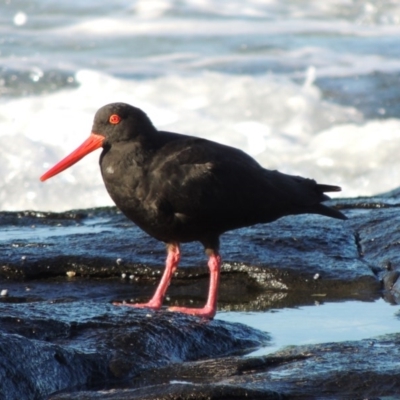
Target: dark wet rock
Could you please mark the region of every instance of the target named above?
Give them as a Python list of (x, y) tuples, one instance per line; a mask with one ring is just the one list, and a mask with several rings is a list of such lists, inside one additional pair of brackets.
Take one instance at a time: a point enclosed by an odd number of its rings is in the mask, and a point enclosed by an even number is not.
[[(370, 299), (379, 296), (380, 283), (370, 264), (360, 255), (354, 228), (350, 223), (313, 215), (284, 218), (273, 223), (242, 229), (223, 235), (221, 246), (224, 257), (220, 305), (230, 307), (240, 299), (241, 303), (232, 307), (246, 307), (258, 304), (260, 309), (271, 304), (271, 295), (266, 299), (264, 295), (266, 291), (284, 294), (285, 300), (276, 306), (290, 305), (299, 301), (299, 294), (293, 300), (288, 293), (302, 293), (303, 304), (312, 303), (311, 294), (323, 295), (328, 299)], [(135, 284), (126, 300), (150, 295), (163, 270), (165, 255), (164, 246), (148, 236), (137, 228), (114, 208), (106, 208), (57, 214), (27, 213), (6, 214), (2, 223), (5, 230), (10, 232), (0, 245), (0, 277), (15, 280), (33, 280), (63, 277), (69, 272), (79, 277), (105, 278), (120, 277), (124, 274), (129, 285)], [(201, 244), (184, 244), (182, 261), (169, 292), (174, 301), (190, 296), (190, 300), (195, 303), (204, 301), (208, 283), (208, 272)], [(26, 217), (28, 222), (23, 228), (21, 222)], [(122, 299), (118, 296), (108, 300)]]
[(102, 369), (107, 363), (100, 361), (100, 357), (96, 357), (92, 354), (86, 353), (36, 340), (30, 340), (23, 336), (12, 334), (5, 334), (0, 332), (0, 399), (10, 400), (25, 399), (43, 399), (48, 394), (67, 387), (75, 387), (84, 383), (88, 384), (92, 378), (99, 380), (107, 376), (106, 371)]
[(105, 400), (118, 399), (142, 400), (147, 399), (169, 400), (180, 399), (314, 399), (363, 399), (381, 396), (391, 396), (400, 394), (400, 372), (398, 365), (400, 354), (400, 333), (377, 338), (355, 342), (331, 343), (308, 346), (290, 347), (274, 354), (262, 357), (252, 358), (231, 357), (222, 359), (174, 364), (168, 367), (147, 372), (133, 381), (123, 389), (112, 389), (97, 391), (52, 395), (51, 400), (96, 399), (100, 398)]
[(159, 368), (171, 363), (225, 356), (229, 354), (242, 354), (268, 342), (268, 335), (240, 324), (225, 323), (221, 321), (206, 321), (176, 313), (135, 310), (92, 301), (55, 303), (41, 302), (21, 304), (2, 304), (0, 316), (0, 397), (8, 400), (19, 399), (42, 399), (54, 392), (66, 389), (100, 386), (126, 380), (136, 376), (146, 370)]
[(100, 392), (83, 392), (52, 396), (49, 400), (92, 400), (96, 399), (109, 400), (194, 400), (192, 399), (201, 400), (252, 400), (256, 399), (265, 400), (282, 400), (288, 398), (276, 392), (265, 390), (260, 390), (244, 389), (235, 385), (205, 384), (197, 385), (176, 382), (172, 384), (154, 386), (150, 388), (137, 389), (133, 390), (104, 390)]
[(388, 270), (383, 276), (383, 280), (382, 278), (384, 289), (391, 291), (395, 288), (394, 287), (399, 279), (400, 275), (400, 271), (396, 270)]
[[(353, 218), (350, 223), (356, 231), (357, 235), (357, 243), (361, 257), (371, 268), (382, 283), (384, 289), (388, 291), (387, 298), (391, 297), (391, 301), (399, 303), (400, 295), (399, 289), (400, 263), (400, 231), (399, 227), (400, 217), (400, 203), (399, 190), (395, 190), (385, 195), (373, 202), (372, 199), (363, 199), (362, 204), (368, 203), (371, 207), (370, 209), (363, 209), (357, 208), (352, 211)], [(354, 199), (353, 203), (356, 208), (360, 199)], [(393, 197), (389, 197), (392, 192)]]
[(393, 284), (390, 291), (391, 298), (392, 299), (388, 300), (396, 304), (400, 304), (400, 279), (397, 278), (397, 279)]
[[(30, 211), (0, 213), (0, 292), (7, 290), (0, 298), (0, 399), (44, 399), (49, 395), (54, 399), (186, 399), (292, 398), (358, 398), (389, 395), (399, 390), (397, 364), (399, 338), (395, 335), (367, 341), (296, 347), (269, 356), (257, 358), (230, 357), (266, 343), (268, 335), (238, 324), (209, 321), (163, 312), (158, 313), (111, 306), (113, 300), (137, 301), (146, 299), (153, 293), (164, 266), (165, 250), (163, 245), (144, 234), (113, 207), (60, 213), (46, 213)], [(311, 215), (289, 217), (270, 223), (223, 234), (221, 247), (224, 258), (218, 309), (248, 311), (312, 304), (316, 301), (373, 300), (383, 297), (390, 303), (400, 303), (400, 190), (372, 198), (345, 199), (332, 202), (350, 218), (347, 222)], [(173, 279), (165, 305), (204, 304), (209, 278), (201, 244), (183, 245), (182, 265)]]

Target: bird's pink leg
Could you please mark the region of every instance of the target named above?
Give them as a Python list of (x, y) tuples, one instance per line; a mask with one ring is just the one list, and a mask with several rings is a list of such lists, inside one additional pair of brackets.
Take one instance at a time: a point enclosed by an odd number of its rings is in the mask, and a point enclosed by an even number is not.
[(160, 282), (152, 298), (146, 303), (114, 303), (112, 304), (116, 305), (121, 305), (133, 307), (143, 308), (160, 309), (162, 305), (164, 298), (165, 294), (170, 283), (172, 277), (178, 266), (180, 259), (180, 251), (179, 244), (169, 244), (167, 248), (168, 253), (166, 260), (166, 267)]
[(171, 307), (167, 310), (176, 311), (188, 314), (211, 319), (215, 316), (217, 307), (217, 299), (220, 277), (221, 260), (221, 256), (216, 252), (212, 252), (209, 258), (208, 264), (210, 272), (210, 281), (208, 297), (206, 304), (203, 308), (198, 309), (198, 308), (175, 307)]

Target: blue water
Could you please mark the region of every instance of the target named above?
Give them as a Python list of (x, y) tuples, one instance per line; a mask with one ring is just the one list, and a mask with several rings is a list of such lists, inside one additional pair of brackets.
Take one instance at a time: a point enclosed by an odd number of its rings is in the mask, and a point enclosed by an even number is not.
[(342, 185), (344, 196), (369, 195), (393, 189), (400, 185), (400, 133), (398, 84), (400, 67), (398, 39), (400, 32), (400, 4), (391, 1), (345, 2), (341, 0), (300, 2), (296, 0), (281, 1), (153, 0), (102, 2), (92, 1), (5, 1), (0, 6), (0, 156), (2, 160), (2, 173), (0, 177), (0, 210), (36, 209), (61, 210), (112, 204), (103, 186), (97, 164), (97, 153), (45, 184), (39, 182), (38, 177), (50, 166), (77, 146), (89, 134), (94, 113), (100, 106), (113, 101), (124, 101), (143, 108), (159, 128), (201, 136), (242, 148), (267, 167), (312, 177), (318, 180)]

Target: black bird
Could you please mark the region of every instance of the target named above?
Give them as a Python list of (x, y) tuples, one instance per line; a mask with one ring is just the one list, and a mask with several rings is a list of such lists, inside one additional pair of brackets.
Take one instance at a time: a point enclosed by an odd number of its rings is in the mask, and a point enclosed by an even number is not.
[(212, 319), (215, 315), (220, 274), (221, 258), (219, 252), (219, 236), (227, 231), (260, 223), (268, 223), (286, 215), (312, 213), (340, 219), (347, 219), (342, 213), (320, 203), (330, 198), (323, 192), (336, 192), (342, 190), (337, 186), (318, 184), (313, 180), (264, 169), (252, 158), (241, 150), (200, 138), (157, 130), (143, 111), (125, 103), (112, 103), (99, 109), (95, 116), (91, 135), (83, 144), (43, 175), (40, 179), (44, 181), (69, 167), (94, 150), (103, 147), (100, 157), (101, 172), (107, 191), (119, 209), (146, 233), (167, 244), (166, 268), (155, 294), (149, 302), (141, 304), (113, 303), (120, 305), (158, 309), (162, 306), (163, 299), (180, 259), (180, 243), (195, 241), (202, 243), (209, 258), (210, 282), (207, 304), (202, 308), (173, 307), (169, 309)]

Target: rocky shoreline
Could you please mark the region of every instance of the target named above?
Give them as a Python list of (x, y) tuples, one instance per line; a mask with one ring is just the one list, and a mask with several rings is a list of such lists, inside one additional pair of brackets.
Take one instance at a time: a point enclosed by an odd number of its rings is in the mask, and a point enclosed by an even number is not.
[[(152, 293), (162, 270), (165, 252), (163, 245), (144, 234), (114, 208), (105, 208), (62, 213), (27, 212), (0, 212), (1, 237), (0, 244), (0, 369), (0, 399), (253, 399), (303, 398), (307, 399), (366, 398), (400, 394), (400, 380), (398, 368), (400, 333), (367, 340), (291, 347), (266, 356), (243, 357), (257, 347), (269, 345), (269, 334), (238, 323), (229, 323), (218, 320), (206, 321), (165, 311), (155, 312), (112, 306), (114, 300), (144, 300)], [(313, 304), (316, 295), (323, 295), (324, 301), (363, 300), (372, 301), (383, 297), (390, 305), (400, 302), (400, 233), (399, 224), (400, 189), (381, 196), (333, 201), (350, 219), (343, 222), (312, 215), (288, 217), (267, 225), (262, 225), (227, 233), (222, 238), (223, 269), (219, 305), (220, 310), (251, 311)], [(203, 304), (208, 281), (205, 257), (201, 258), (201, 246), (197, 244), (183, 245), (182, 265), (172, 283), (165, 304)]]

